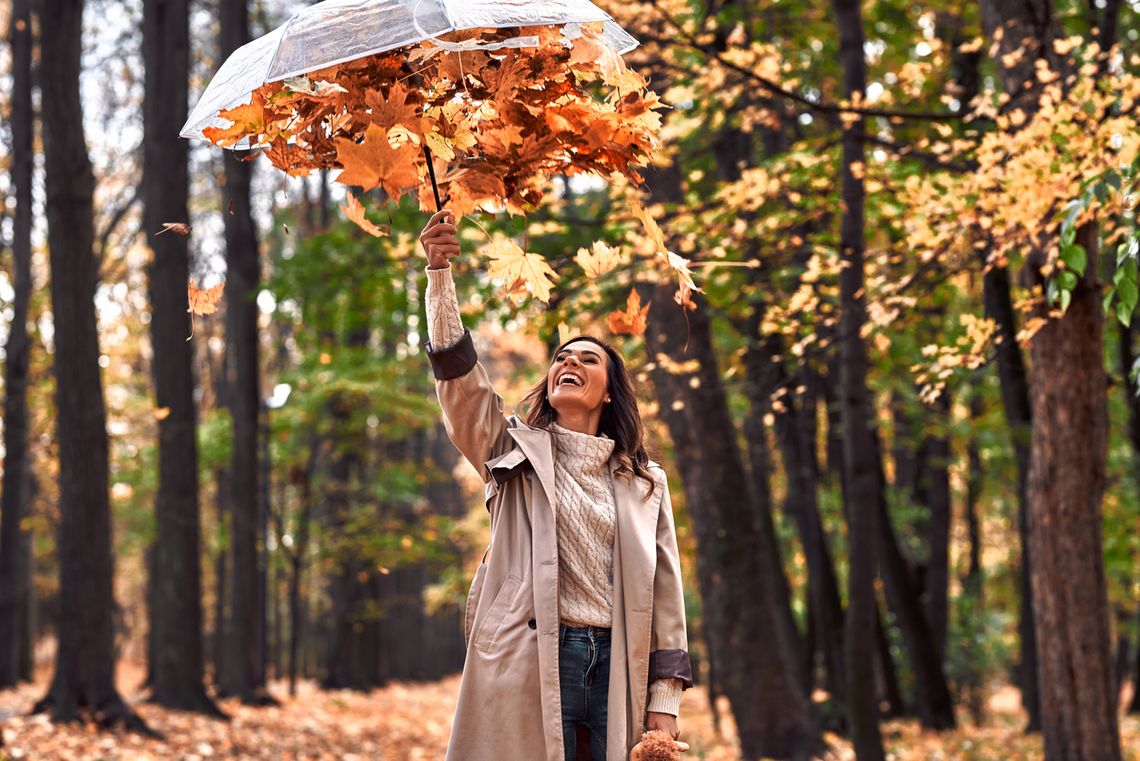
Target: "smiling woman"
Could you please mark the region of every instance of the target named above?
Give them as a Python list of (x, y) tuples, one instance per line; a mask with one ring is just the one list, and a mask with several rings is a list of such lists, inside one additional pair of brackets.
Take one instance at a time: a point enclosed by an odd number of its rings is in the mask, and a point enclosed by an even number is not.
[(676, 740), (681, 691), (692, 685), (677, 545), (670, 499), (663, 470), (648, 458), (634, 387), (620, 354), (605, 342), (583, 335), (560, 345), (544, 378), (524, 396), (525, 419), (506, 415), (461, 321), (448, 259), (461, 251), (452, 213), (443, 209), (430, 219), (419, 238), (428, 257), (428, 351), (449, 437), (486, 482), (486, 505), (491, 514), (491, 550), (476, 573), (468, 599), (466, 621), (467, 652), (447, 758), (473, 761), (507, 758), (625, 761), (645, 730), (660, 729)]

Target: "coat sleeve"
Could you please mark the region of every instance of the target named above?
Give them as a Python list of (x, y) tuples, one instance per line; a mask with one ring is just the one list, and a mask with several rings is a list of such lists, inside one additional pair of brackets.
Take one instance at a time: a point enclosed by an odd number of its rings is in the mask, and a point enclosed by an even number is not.
[(507, 432), (509, 424), (503, 412), (503, 400), (494, 390), (484, 367), (478, 360), (470, 332), (465, 329), (462, 336), (454, 345), (435, 351), (429, 341), (425, 346), (436, 381), (436, 391), (442, 410), (445, 427), (451, 441), (480, 475), (485, 483), (492, 477), (485, 464), (512, 448), (513, 440)]
[(657, 486), (662, 492), (660, 503), (656, 540), (657, 560), (654, 581), (654, 596), (649, 675), (649, 681), (672, 678), (679, 679), (685, 690), (693, 686), (691, 665), (687, 647), (687, 633), (679, 554), (672, 506), (667, 482), (662, 471), (657, 471), (659, 475)]

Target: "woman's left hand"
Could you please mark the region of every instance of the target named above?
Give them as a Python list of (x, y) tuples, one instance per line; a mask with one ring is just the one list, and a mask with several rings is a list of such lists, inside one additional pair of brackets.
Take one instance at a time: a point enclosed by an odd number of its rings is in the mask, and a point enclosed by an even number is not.
[(671, 738), (675, 740), (679, 737), (679, 729), (677, 721), (677, 717), (670, 714), (653, 712), (648, 712), (646, 726), (647, 731), (656, 730), (660, 730), (668, 733)]

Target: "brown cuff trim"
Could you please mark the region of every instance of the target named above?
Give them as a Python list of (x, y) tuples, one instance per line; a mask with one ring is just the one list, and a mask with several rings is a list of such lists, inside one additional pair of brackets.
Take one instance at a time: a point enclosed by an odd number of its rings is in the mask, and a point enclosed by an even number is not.
[(676, 678), (683, 682), (683, 690), (693, 687), (691, 663), (688, 652), (682, 649), (664, 649), (651, 652), (649, 663), (649, 683), (659, 679)]
[(437, 351), (433, 351), (430, 341), (424, 343), (424, 347), (427, 353), (436, 380), (449, 380), (464, 376), (474, 368), (477, 362), (477, 356), (469, 329), (465, 329), (463, 335), (453, 346)]

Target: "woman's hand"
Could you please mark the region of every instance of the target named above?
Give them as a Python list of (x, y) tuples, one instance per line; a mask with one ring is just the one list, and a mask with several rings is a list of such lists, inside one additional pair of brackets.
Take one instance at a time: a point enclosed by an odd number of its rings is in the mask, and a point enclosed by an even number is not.
[(677, 721), (677, 717), (670, 714), (653, 712), (647, 712), (646, 731), (659, 730), (666, 732), (672, 739), (676, 740), (679, 735), (679, 730)]
[(454, 216), (449, 209), (443, 209), (433, 214), (421, 232), (419, 240), (427, 256), (429, 269), (442, 269), (449, 266), (449, 257), (460, 254), (460, 244), (456, 229)]

